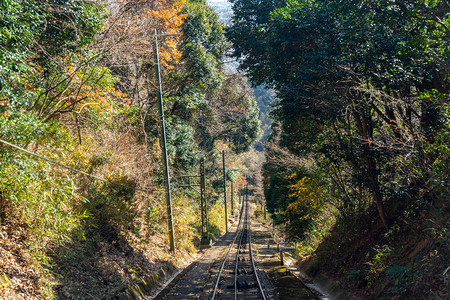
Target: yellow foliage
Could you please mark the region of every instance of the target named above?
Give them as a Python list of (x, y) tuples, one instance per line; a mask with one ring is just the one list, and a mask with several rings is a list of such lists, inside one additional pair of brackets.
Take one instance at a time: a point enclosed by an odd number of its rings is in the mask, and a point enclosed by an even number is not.
[[(287, 214), (294, 213), (307, 207), (309, 212), (316, 212), (322, 207), (323, 203), (323, 197), (321, 194), (321, 190), (317, 183), (312, 179), (308, 177), (304, 177), (293, 184), (288, 186), (290, 193), (288, 197), (295, 198), (295, 201), (289, 204), (286, 212)], [(286, 179), (292, 179), (297, 175), (294, 173), (286, 177)], [(305, 218), (311, 217), (307, 213), (304, 217)]]
[(77, 70), (76, 66), (72, 64), (68, 64), (66, 67), (67, 76), (71, 78), (71, 87), (65, 99), (66, 106), (71, 107), (81, 113), (89, 111), (90, 106), (96, 109), (94, 110), (101, 111), (112, 109), (114, 102), (121, 102), (127, 105), (130, 103), (130, 99), (128, 99), (126, 94), (114, 88), (112, 84), (106, 85), (97, 84), (105, 74), (95, 74), (101, 78), (92, 82), (91, 74), (85, 74)]
[(229, 148), (229, 146), (225, 141), (219, 140), (216, 143), (216, 147), (220, 152), (225, 151), (227, 151)]
[[(307, 177), (303, 177), (302, 179), (298, 181), (294, 184), (288, 186), (291, 192), (290, 197), (301, 198), (309, 198), (315, 194), (314, 183), (311, 178)], [(294, 174), (288, 177), (288, 179), (292, 179), (295, 172)]]
[(288, 180), (294, 179), (297, 175), (295, 172), (290, 175), (288, 175), (284, 178), (286, 179), (290, 179)]
[(158, 140), (159, 139), (154, 138), (153, 141), (153, 145), (152, 150), (153, 154), (156, 159), (160, 159), (161, 157), (161, 151), (160, 144)]
[(175, 64), (178, 64), (181, 57), (181, 52), (177, 47), (181, 39), (180, 29), (188, 15), (181, 13), (185, 0), (176, 0), (172, 1), (164, 0), (157, 0), (155, 4), (158, 10), (152, 10), (148, 9), (143, 12), (144, 15), (150, 15), (156, 18), (162, 26), (162, 31), (166, 34), (173, 34), (177, 36), (166, 36), (164, 46), (160, 52), (160, 58), (164, 66), (169, 69), (173, 69)]

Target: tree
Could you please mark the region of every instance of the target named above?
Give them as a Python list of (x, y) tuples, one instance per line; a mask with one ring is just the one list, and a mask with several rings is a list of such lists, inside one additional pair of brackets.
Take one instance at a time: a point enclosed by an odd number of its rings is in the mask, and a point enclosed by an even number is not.
[[(446, 61), (448, 57), (448, 40), (444, 39), (447, 34), (448, 7), (443, 0), (427, 4), (422, 1), (407, 1), (369, 2), (356, 0), (348, 2), (334, 1), (287, 1), (283, 2), (263, 1), (264, 5), (257, 1), (233, 1), (234, 23), (228, 32), (232, 42), (236, 45), (234, 55), (243, 60), (242, 68), (248, 72), (253, 83), (269, 85), (276, 90), (279, 101), (274, 112), (274, 117), (282, 122), (281, 143), (299, 155), (314, 154), (318, 160), (331, 159), (338, 163), (348, 163), (354, 177), (371, 193), (373, 202), (377, 205), (381, 221), (387, 226), (383, 203), (386, 197), (399, 190), (389, 182), (398, 181), (397, 171), (407, 178), (404, 187), (421, 182), (432, 176), (424, 163), (434, 157), (420, 155), (424, 138), (431, 141), (443, 122), (439, 107), (445, 103), (446, 96), (430, 96), (449, 92), (446, 80)], [(418, 177), (416, 172), (403, 164), (396, 164), (398, 157), (420, 165), (423, 170)], [(344, 195), (349, 189), (339, 184)]]
[(7, 107), (18, 105), (16, 96), (24, 94), (21, 88), (21, 78), (33, 68), (27, 61), (33, 56), (32, 46), (31, 44), (36, 35), (36, 32), (43, 20), (42, 15), (38, 12), (38, 7), (34, 1), (10, 1), (0, 3), (0, 43), (1, 47), (0, 56), (0, 96), (1, 102), (0, 113), (4, 113)]
[(251, 91), (245, 79), (239, 75), (234, 76), (228, 76), (224, 81), (220, 89), (213, 94), (211, 101), (208, 106), (204, 106), (199, 119), (198, 127), (201, 134), (200, 138), (204, 141), (203, 145), (210, 148), (216, 140), (221, 140), (229, 142), (232, 150), (236, 153), (247, 152), (255, 141), (259, 138), (260, 132), (260, 122), (258, 119), (258, 109), (256, 105), (255, 98), (251, 96)]

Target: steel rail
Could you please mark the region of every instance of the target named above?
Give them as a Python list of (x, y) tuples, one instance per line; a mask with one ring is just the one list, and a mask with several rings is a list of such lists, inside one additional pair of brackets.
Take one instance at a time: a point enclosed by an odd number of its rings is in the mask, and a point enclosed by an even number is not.
[(237, 225), (236, 233), (234, 237), (232, 242), (231, 242), (229, 247), (222, 261), (214, 288), (212, 298), (211, 296), (211, 300), (214, 300), (217, 294), (217, 290), (219, 285), (220, 278), (221, 278), (224, 267), (227, 260), (230, 252), (236, 240), (239, 235), (239, 229), (241, 225), (243, 217), (243, 210), (244, 206), (242, 206), (241, 209), (238, 226)]
[(249, 249), (252, 265), (253, 271), (256, 278), (259, 289), (262, 296), (264, 300), (267, 300), (267, 298), (265, 294), (265, 291), (262, 284), (261, 285), (261, 281), (259, 278), (255, 263), (255, 261), (253, 255), (252, 246), (251, 229), (248, 234), (249, 244)]
[(238, 247), (236, 253), (235, 263), (234, 280), (234, 288), (235, 300), (237, 299), (237, 279), (238, 275), (239, 253), (241, 248), (243, 236), (244, 236), (245, 227), (247, 223), (248, 210), (247, 209), (247, 203), (246, 200), (244, 204), (246, 209), (245, 208), (244, 222), (240, 235)]
[[(251, 228), (251, 223), (249, 220), (249, 215), (248, 200), (243, 203), (241, 208), (240, 217), (235, 236), (226, 253), (222, 261), (219, 271), (219, 273), (216, 280), (212, 297), (210, 299), (215, 300), (218, 293), (219, 283), (226, 265), (230, 253), (234, 246), (237, 246), (235, 259), (234, 276), (234, 299), (237, 300), (238, 298), (238, 287), (237, 283), (238, 279), (239, 261), (239, 253), (243, 244), (248, 245), (248, 249), (251, 262), (251, 266), (253, 273), (253, 275), (256, 280), (255, 286), (259, 291), (260, 296), (261, 294), (261, 299), (267, 300), (268, 298), (265, 290), (257, 271), (254, 256), (252, 249)], [(246, 239), (244, 242), (244, 236)]]

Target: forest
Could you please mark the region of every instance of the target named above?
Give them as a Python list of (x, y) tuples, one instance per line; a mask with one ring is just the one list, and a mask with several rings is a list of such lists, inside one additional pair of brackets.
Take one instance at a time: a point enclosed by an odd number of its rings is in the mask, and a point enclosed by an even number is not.
[[(0, 2), (0, 172), (0, 298), (11, 299), (93, 299), (123, 297), (130, 287), (144, 279), (163, 278), (197, 250), (201, 229), (199, 196), (194, 185), (195, 178), (184, 177), (198, 175), (200, 159), (205, 159), (210, 239), (217, 237), (225, 230), (221, 185), (222, 171), (222, 150), (227, 156), (227, 180), (242, 185), (245, 180), (241, 174), (249, 172), (251, 147), (261, 134), (257, 106), (250, 87), (243, 75), (226, 69), (225, 56), (230, 44), (216, 13), (203, 0), (105, 1), (71, 0), (8, 0)], [(168, 159), (171, 181), (176, 253), (169, 251), (161, 144), (161, 120), (157, 103), (158, 88), (155, 53), (155, 31), (158, 35), (158, 42)], [(60, 164), (56, 164), (29, 154), (23, 150)]]
[[(226, 26), (205, 0), (0, 0), (0, 299), (122, 299), (143, 282), (156, 286), (177, 268), (184, 268), (199, 248), (204, 230), (209, 242), (223, 234), (231, 211), (231, 188), (234, 183), (235, 201), (247, 182), (258, 214), (265, 208), (270, 216), (266, 221), (286, 241), (294, 242), (300, 266), (311, 277), (325, 276), (362, 299), (447, 299), (450, 288), (449, 181), (450, 2), (446, 0), (401, 0), (379, 1), (347, 0), (230, 0), (234, 12)], [(166, 136), (175, 241), (174, 249), (170, 246), (165, 177), (163, 131)], [(198, 179), (202, 160), (205, 164), (208, 228), (203, 228)], [(163, 103), (164, 127), (158, 105), (159, 94)], [(223, 194), (223, 181), (228, 191), (228, 203)], [(222, 152), (226, 159), (223, 173)]]
[(331, 274), (344, 285), (352, 286), (362, 291), (362, 298), (385, 299), (446, 299), (449, 288), (449, 207), (449, 90), (450, 2), (421, 0), (370, 1), (301, 0), (232, 0), (234, 16), (227, 32), (233, 45), (233, 56), (241, 59), (240, 66), (254, 85), (264, 85), (277, 93), (272, 112), (273, 131), (266, 146), (263, 173), (267, 209), (289, 237), (298, 242), (297, 250), (309, 274)]

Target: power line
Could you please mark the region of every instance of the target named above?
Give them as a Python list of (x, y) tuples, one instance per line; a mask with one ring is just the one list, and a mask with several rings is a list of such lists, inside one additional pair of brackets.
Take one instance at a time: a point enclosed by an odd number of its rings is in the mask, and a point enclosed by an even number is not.
[(162, 192), (165, 190), (161, 189), (155, 189), (137, 188), (121, 184), (114, 182), (108, 180), (76, 169), (55, 161), (45, 157), (38, 154), (25, 149), (21, 147), (6, 141), (0, 138), (0, 142), (10, 147), (36, 157), (44, 160), (51, 163), (67, 169), (72, 171), (83, 175), (89, 177), (114, 185), (135, 190), (137, 191), (148, 192)]

